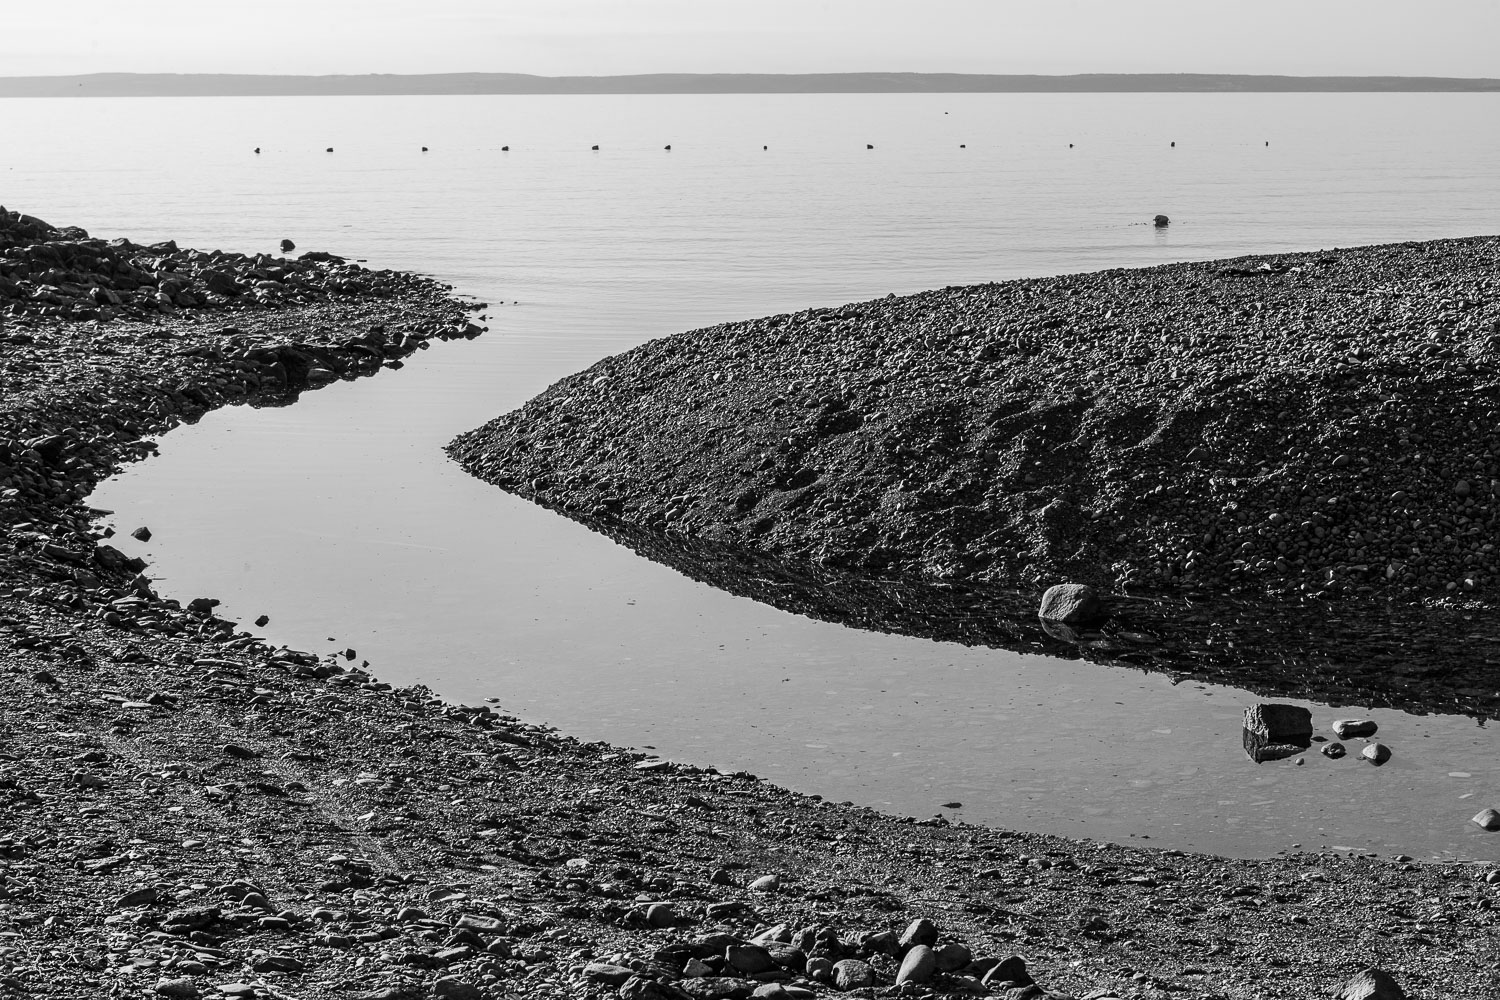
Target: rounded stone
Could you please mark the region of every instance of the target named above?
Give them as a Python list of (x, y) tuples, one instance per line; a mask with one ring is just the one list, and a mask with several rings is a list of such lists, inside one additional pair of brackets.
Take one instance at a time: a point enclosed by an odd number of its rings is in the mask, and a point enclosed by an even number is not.
[(937, 955), (930, 946), (917, 944), (906, 953), (896, 977), (896, 984), (911, 982), (920, 984), (928, 982), (937, 968)]
[(838, 989), (846, 991), (875, 985), (875, 974), (873, 968), (865, 962), (855, 959), (845, 959), (836, 963), (833, 967), (834, 984)]
[(1038, 617), (1046, 621), (1060, 622), (1071, 625), (1095, 623), (1103, 621), (1108, 613), (1103, 599), (1096, 589), (1086, 584), (1065, 583), (1054, 585), (1044, 592), (1038, 611)]

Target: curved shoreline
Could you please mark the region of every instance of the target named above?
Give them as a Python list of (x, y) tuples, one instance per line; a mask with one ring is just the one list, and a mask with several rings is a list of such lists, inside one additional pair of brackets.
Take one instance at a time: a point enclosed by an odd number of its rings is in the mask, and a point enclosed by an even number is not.
[(1032, 587), (1067, 578), (1119, 589), (1377, 598), (1488, 597), (1497, 583), (1500, 501), (1500, 238), (1475, 238), (1170, 265), (960, 287), (711, 327), (653, 341), (563, 380), (520, 408), (456, 439), (448, 450), (473, 474), (578, 519), (740, 546), (798, 564), (897, 578)]
[[(200, 604), (164, 599), (95, 532), (80, 499), (118, 464), (150, 451), (143, 438), (226, 403), (277, 404), (299, 389), (377, 371), (434, 336), (472, 336), (463, 307), (430, 281), (333, 266), (306, 303), (275, 306), (179, 305), (160, 317), (160, 276), (133, 316), (99, 323), (41, 313), (65, 304), (5, 296), (0, 522), (8, 529), (0, 596), (0, 900), (0, 989), (83, 1000), (115, 989), (131, 995), (300, 997), (739, 996), (776, 982), (792, 997), (836, 992), (807, 971), (816, 958), (864, 960), (883, 984), (855, 995), (884, 995), (899, 963), (899, 931), (919, 916), (935, 920), (938, 945), (964, 943), (978, 963), (938, 975), (929, 984), (944, 993), (974, 988), (963, 977), (1016, 953), (1050, 994), (1149, 997), (1185, 990), (1238, 999), (1288, 991), (1330, 992), (1374, 958), (1412, 991), (1465, 999), (1490, 995), (1497, 891), (1480, 867), (1317, 855), (1241, 862), (884, 816), (789, 793), (742, 775), (723, 775), (570, 739), (483, 708), (445, 705), (420, 688), (393, 691), (344, 658), (268, 648)], [(725, 964), (762, 959), (739, 943), (765, 930), (771, 964), (753, 975)], [(25, 248), (88, 238), (49, 230), (4, 259), (46, 254)], [(120, 248), (132, 260), (187, 252)], [(719, 975), (683, 977), (695, 960)]]

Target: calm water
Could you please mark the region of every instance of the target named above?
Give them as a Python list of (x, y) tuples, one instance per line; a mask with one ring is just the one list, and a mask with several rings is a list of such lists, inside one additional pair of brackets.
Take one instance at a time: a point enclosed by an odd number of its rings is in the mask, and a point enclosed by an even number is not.
[[(1239, 747), (1238, 719), (1253, 695), (1114, 668), (858, 631), (800, 618), (701, 586), (562, 519), (460, 475), (439, 450), (452, 436), (520, 403), (559, 377), (651, 338), (715, 322), (951, 284), (1252, 253), (1500, 232), (1500, 128), (1493, 95), (825, 95), (821, 96), (0, 101), (0, 203), (101, 235), (268, 252), (281, 240), (436, 275), (490, 305), (490, 335), (424, 352), (402, 371), (313, 393), (288, 410), (228, 409), (164, 438), (161, 456), (107, 482), (93, 498), (123, 531), (147, 523), (156, 535), (143, 551), (168, 596), (219, 596), (231, 617), (272, 616), (268, 639), (312, 649), (355, 647), (392, 683), (424, 682), (457, 701), (494, 697), (509, 711), (568, 731), (730, 769), (747, 768), (797, 788), (922, 816), (961, 800), (956, 816), (1028, 829), (1249, 855), (1337, 846), (1429, 856), (1500, 857), (1500, 841), (1466, 822), (1483, 805), (1500, 803), (1500, 746), (1474, 720), (1373, 712), (1396, 758), (1380, 770), (1349, 761), (1253, 766)], [(1320, 723), (1353, 714), (1309, 703)]]

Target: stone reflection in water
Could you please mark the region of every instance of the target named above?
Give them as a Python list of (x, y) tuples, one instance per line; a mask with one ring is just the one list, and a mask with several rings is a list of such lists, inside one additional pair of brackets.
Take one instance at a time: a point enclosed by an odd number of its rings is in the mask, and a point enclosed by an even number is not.
[(1261, 703), (1246, 709), (1243, 724), (1243, 743), (1246, 753), (1257, 763), (1283, 759), (1301, 754), (1312, 745), (1312, 714), (1308, 709), (1295, 705)]
[(1037, 593), (934, 583), (914, 584), (794, 566), (711, 542), (659, 535), (629, 527), (581, 520), (641, 555), (708, 585), (797, 614), (862, 629), (1129, 667), (1176, 678), (1237, 687), (1266, 697), (1299, 698), (1334, 706), (1390, 707), (1416, 714), (1463, 714), (1484, 722), (1500, 712), (1500, 617), (1480, 610), (1352, 601), (1292, 603), (1186, 595), (1110, 595), (1110, 621), (1088, 629), (1038, 620)]

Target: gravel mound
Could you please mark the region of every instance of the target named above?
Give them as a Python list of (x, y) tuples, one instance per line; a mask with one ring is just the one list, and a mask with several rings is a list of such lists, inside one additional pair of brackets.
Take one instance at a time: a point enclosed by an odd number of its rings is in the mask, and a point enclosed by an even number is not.
[(454, 440), (449, 451), (472, 474), (583, 521), (728, 543), (804, 564), (914, 579), (1029, 586), (1064, 578), (1121, 588), (1415, 597), (1494, 593), (1497, 454), (1500, 446), (1500, 238), (1484, 237), (1185, 264), (960, 287), (711, 327), (651, 342), (561, 381), (526, 405)]

